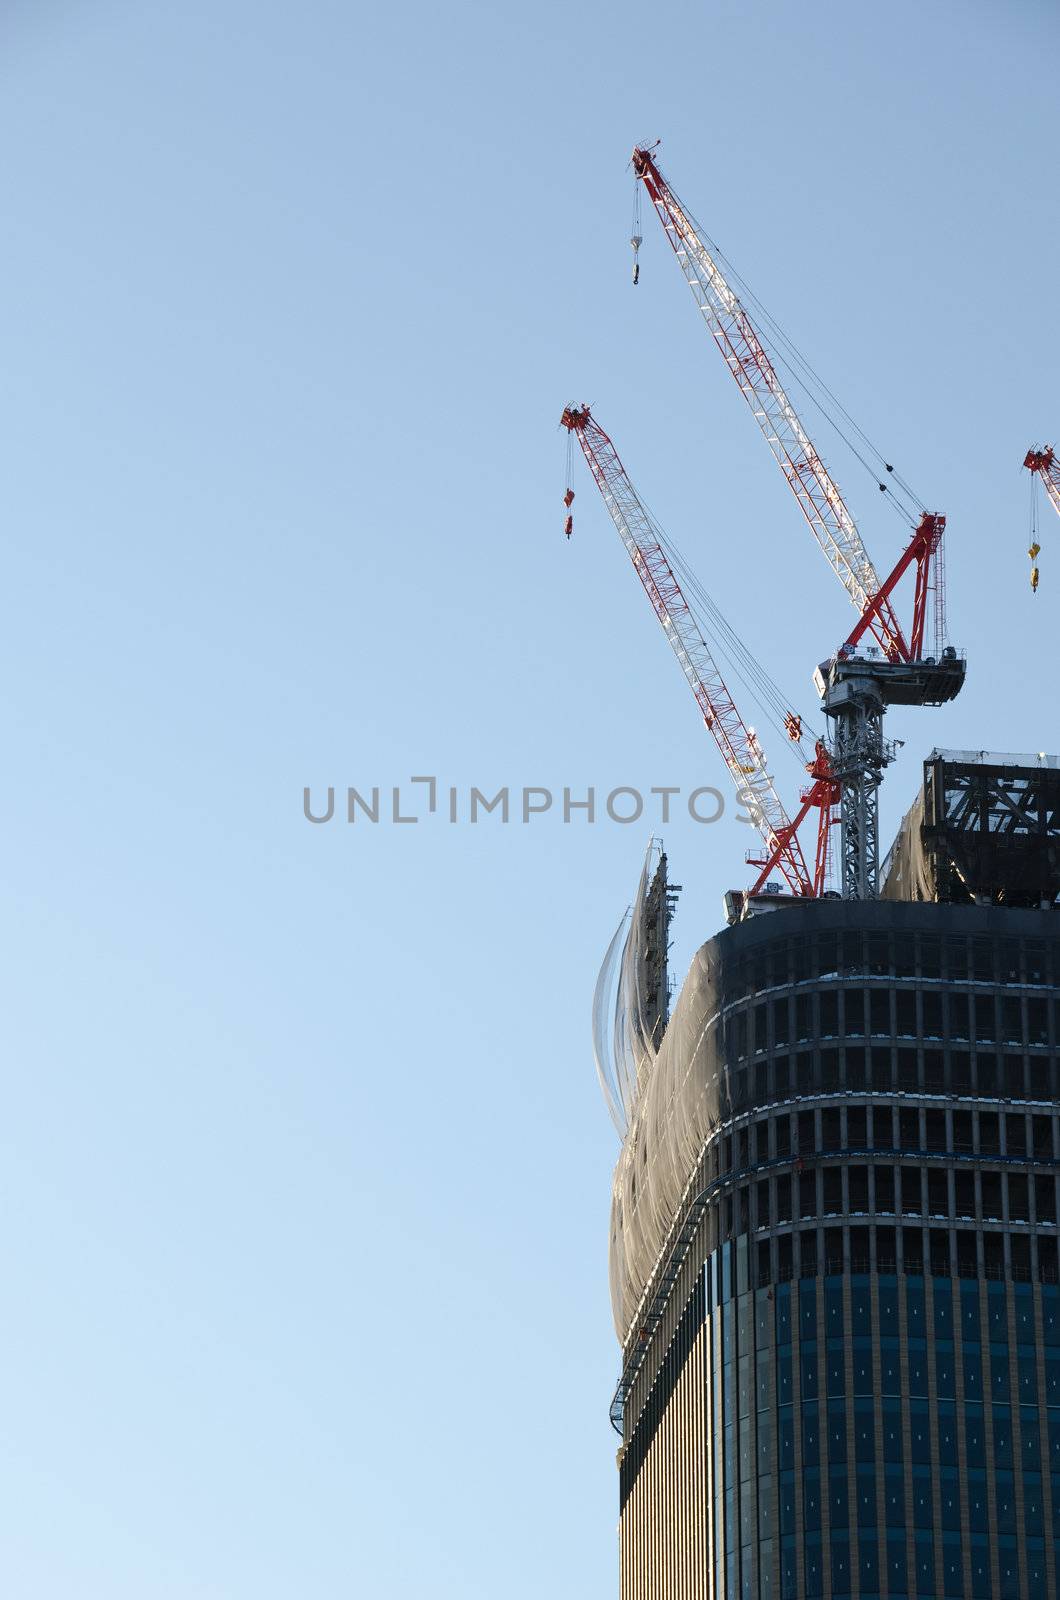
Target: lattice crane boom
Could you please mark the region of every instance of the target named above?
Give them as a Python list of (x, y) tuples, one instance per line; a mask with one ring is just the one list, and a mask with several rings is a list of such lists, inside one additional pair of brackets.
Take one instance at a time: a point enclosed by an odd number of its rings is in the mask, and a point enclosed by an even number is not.
[(890, 661), (910, 660), (911, 652), (889, 598), (891, 585), (882, 585), (851, 514), (804, 427), (749, 316), (702, 236), (702, 231), (662, 175), (651, 150), (636, 147), (632, 155), (635, 176), (643, 182), (695, 300), (728, 367), (744, 395), (821, 548), (866, 625)]
[(1041, 449), (1032, 449), (1027, 452), (1024, 463), (1025, 467), (1039, 476), (1055, 510), (1060, 516), (1060, 464), (1052, 446), (1046, 446)]
[[(764, 753), (756, 735), (746, 726), (685, 597), (660, 540), (659, 531), (637, 494), (608, 435), (585, 407), (566, 407), (560, 420), (579, 443), (609, 513), (727, 767), (765, 845), (765, 855), (752, 863), (761, 869), (751, 892), (758, 892), (772, 871), (779, 871), (793, 894), (810, 897), (822, 893), (827, 869), (827, 833), (837, 792), (823, 745), (818, 745), (816, 762), (809, 768), (815, 781), (805, 796), (795, 823), (790, 820), (767, 770)], [(821, 806), (820, 831), (814, 874), (810, 874), (796, 833), (799, 825), (812, 806)]]

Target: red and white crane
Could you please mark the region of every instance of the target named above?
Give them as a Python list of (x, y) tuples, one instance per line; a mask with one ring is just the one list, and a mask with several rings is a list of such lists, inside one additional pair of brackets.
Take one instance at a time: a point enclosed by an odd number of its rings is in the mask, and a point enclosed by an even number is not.
[(1038, 541), (1038, 520), (1037, 483), (1040, 479), (1055, 510), (1060, 514), (1060, 464), (1057, 460), (1052, 446), (1030, 449), (1027, 453), (1023, 464), (1032, 474), (1033, 487), (1035, 491), (1032, 495), (1030, 544), (1028, 552), (1031, 562), (1030, 584), (1033, 592), (1037, 592), (1039, 581), (1039, 571), (1037, 560), (1041, 547)]
[[(954, 698), (964, 680), (964, 662), (945, 646), (944, 577), (941, 547), (946, 518), (920, 509), (911, 539), (889, 576), (881, 582), (846, 503), (821, 458), (784, 387), (764, 336), (757, 330), (721, 265), (720, 255), (662, 175), (652, 148), (635, 147), (632, 160), (635, 177), (645, 188), (708, 329), (752, 411), (818, 543), (858, 612), (858, 622), (834, 656), (822, 665), (816, 677), (826, 715), (833, 721), (832, 774), (842, 788), (842, 892), (848, 898), (873, 898), (879, 891), (878, 787), (892, 748), (883, 738), (882, 717), (887, 704), (927, 705)], [(913, 614), (908, 636), (902, 629), (894, 607), (895, 589), (912, 566), (916, 569)], [(930, 590), (934, 591), (935, 655), (924, 657), (924, 636)], [(857, 649), (866, 636), (875, 642), (866, 655)]]
[[(750, 894), (758, 893), (774, 870), (781, 874), (792, 894), (811, 898), (824, 892), (827, 877), (829, 832), (838, 791), (825, 745), (818, 741), (813, 760), (805, 764), (814, 781), (802, 795), (795, 819), (790, 819), (773, 783), (758, 736), (746, 725), (733, 700), (711, 650), (676, 577), (659, 528), (639, 498), (608, 435), (590, 413), (589, 406), (566, 407), (560, 422), (577, 439), (610, 515), (740, 795), (765, 844), (764, 854), (748, 859), (760, 870)], [(798, 837), (798, 828), (813, 808), (820, 812), (813, 873), (809, 872)], [(800, 720), (789, 714), (789, 734), (796, 739), (801, 729)], [(568, 483), (566, 505), (574, 496)]]
[(1047, 446), (1038, 449), (1032, 449), (1027, 452), (1023, 465), (1039, 477), (1055, 510), (1060, 514), (1060, 463), (1057, 459), (1053, 447)]
[[(945, 634), (944, 591), (940, 546), (946, 518), (923, 511), (908, 546), (887, 579), (881, 582), (842, 494), (821, 459), (781, 381), (764, 336), (759, 334), (702, 230), (661, 173), (652, 148), (634, 148), (632, 162), (635, 177), (643, 183), (696, 302), (726, 364), (747, 401), (822, 550), (859, 614), (859, 621), (843, 646), (850, 651), (869, 631), (889, 662), (919, 661), (923, 653), (924, 627), (934, 557), (935, 625), (940, 648)], [(912, 565), (917, 569), (912, 625), (907, 639), (895, 613), (892, 597), (897, 584)]]

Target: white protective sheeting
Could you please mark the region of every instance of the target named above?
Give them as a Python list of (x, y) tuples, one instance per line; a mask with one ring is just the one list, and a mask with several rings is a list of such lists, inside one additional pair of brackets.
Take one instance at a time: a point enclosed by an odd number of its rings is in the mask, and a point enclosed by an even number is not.
[(614, 1175), (609, 1258), (610, 1285), (615, 1326), (620, 1340), (626, 1341), (639, 1304), (696, 1169), (706, 1139), (719, 1120), (718, 1056), (710, 1023), (716, 1008), (716, 959), (707, 945), (696, 956), (658, 1050), (653, 1046), (643, 989), (645, 923), (643, 912), (659, 857), (655, 845), (649, 848), (635, 902), (620, 925), (604, 959), (594, 998), (593, 1033), (598, 1071), (608, 1105), (623, 1140)]

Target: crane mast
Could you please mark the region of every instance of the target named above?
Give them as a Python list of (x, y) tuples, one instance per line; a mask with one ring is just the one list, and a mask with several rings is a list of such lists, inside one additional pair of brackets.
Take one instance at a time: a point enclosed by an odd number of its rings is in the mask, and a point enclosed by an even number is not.
[[(756, 735), (744, 723), (663, 549), (657, 527), (638, 496), (609, 437), (586, 406), (564, 409), (560, 422), (579, 443), (609, 513), (739, 793), (765, 844), (765, 854), (751, 863), (761, 869), (750, 893), (757, 893), (773, 870), (779, 870), (793, 894), (810, 898), (823, 892), (827, 870), (827, 841), (836, 789), (826, 749), (818, 744), (815, 761), (808, 766), (815, 781), (805, 794), (794, 823), (788, 816), (766, 767), (764, 752)], [(811, 808), (820, 807), (819, 835), (813, 875), (809, 871), (796, 833), (800, 824)]]
[[(942, 552), (945, 517), (924, 511), (908, 545), (887, 579), (881, 584), (853, 518), (786, 393), (768, 351), (699, 227), (661, 174), (652, 149), (636, 147), (631, 158), (635, 175), (646, 189), (695, 300), (728, 367), (744, 395), (819, 544), (860, 615), (856, 625), (835, 656), (818, 668), (814, 678), (827, 716), (833, 724), (832, 776), (841, 786), (842, 893), (849, 899), (875, 898), (879, 889), (878, 789), (893, 748), (883, 737), (883, 715), (887, 704), (936, 705), (955, 697), (963, 683), (965, 666), (953, 649), (943, 646), (945, 623)], [(891, 598), (899, 581), (912, 565), (916, 574), (913, 621), (908, 641), (897, 619)], [(922, 656), (928, 598), (933, 586), (936, 641), (942, 660)], [(863, 652), (858, 647), (867, 635), (875, 642)]]

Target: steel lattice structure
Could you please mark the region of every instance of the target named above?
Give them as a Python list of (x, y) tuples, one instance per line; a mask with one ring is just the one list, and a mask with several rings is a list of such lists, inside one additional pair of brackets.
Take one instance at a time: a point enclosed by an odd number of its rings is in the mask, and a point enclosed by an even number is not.
[(1055, 510), (1060, 514), (1060, 463), (1057, 459), (1053, 447), (1047, 446), (1039, 450), (1035, 449), (1029, 450), (1025, 458), (1024, 466), (1039, 476), (1045, 487), (1050, 500)]
[(701, 229), (663, 177), (651, 152), (637, 147), (632, 154), (634, 171), (644, 184), (698, 307), (727, 365), (747, 401), (824, 554), (862, 617), (873, 607), (867, 624), (888, 659), (909, 659), (910, 649), (852, 516), (795, 411), (770, 358), (739, 299), (701, 235)]
[[(815, 781), (804, 795), (794, 822), (789, 818), (766, 768), (765, 754), (757, 737), (744, 723), (663, 549), (658, 529), (637, 494), (609, 437), (585, 407), (566, 407), (560, 421), (577, 438), (609, 513), (739, 793), (765, 845), (765, 855), (751, 862), (761, 870), (750, 892), (758, 893), (773, 870), (779, 871), (793, 894), (810, 898), (823, 892), (827, 870), (827, 843), (837, 791), (825, 746), (819, 744), (809, 770)], [(813, 876), (809, 873), (798, 838), (798, 827), (814, 807), (820, 810), (819, 831)]]
[[(858, 611), (859, 620), (836, 655), (821, 686), (825, 712), (834, 724), (833, 777), (841, 782), (842, 892), (848, 898), (873, 898), (878, 892), (878, 787), (890, 754), (882, 733), (882, 712), (894, 698), (909, 704), (938, 703), (959, 691), (964, 669), (952, 650), (944, 650), (945, 610), (942, 546), (945, 517), (924, 511), (903, 554), (886, 580), (880, 581), (853, 518), (790, 401), (766, 347), (695, 220), (661, 174), (652, 150), (636, 147), (632, 159), (634, 173), (646, 189), (698, 307), (728, 367), (750, 407), (821, 548)], [(898, 621), (891, 597), (909, 567), (916, 566), (913, 618), (908, 641)], [(934, 590), (935, 649), (946, 657), (944, 672), (935, 672), (935, 658), (927, 658), (923, 674), (905, 672), (922, 664), (929, 593)], [(885, 658), (877, 664), (855, 660), (857, 646), (869, 634)]]

